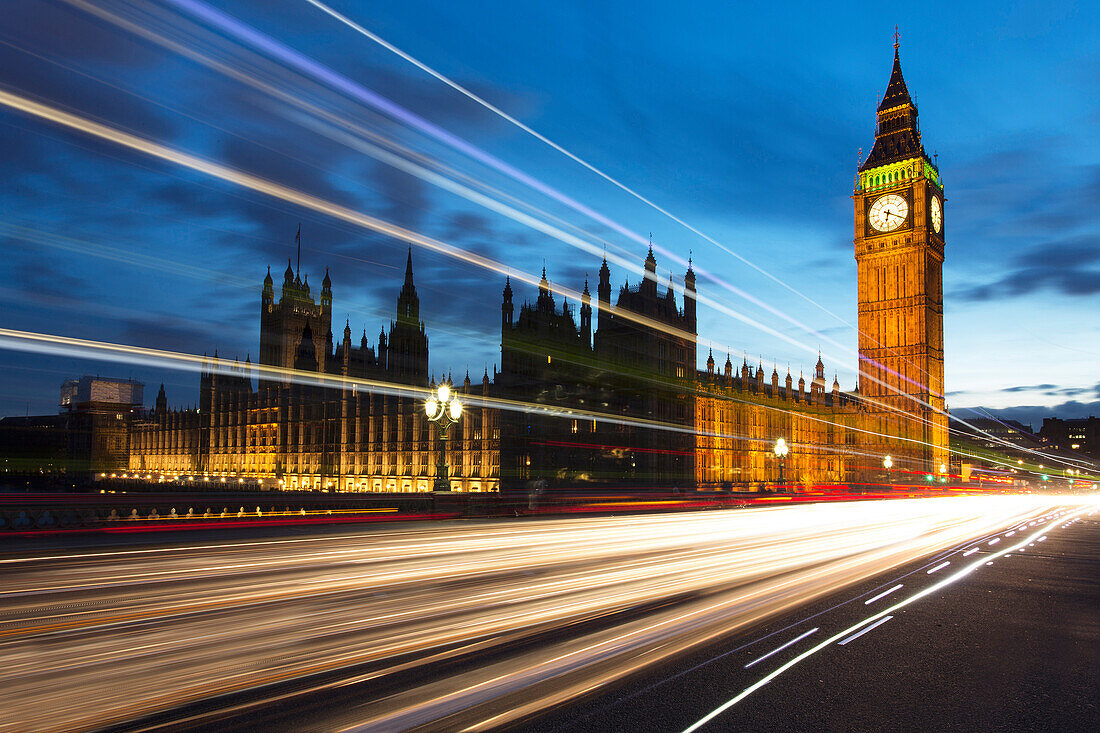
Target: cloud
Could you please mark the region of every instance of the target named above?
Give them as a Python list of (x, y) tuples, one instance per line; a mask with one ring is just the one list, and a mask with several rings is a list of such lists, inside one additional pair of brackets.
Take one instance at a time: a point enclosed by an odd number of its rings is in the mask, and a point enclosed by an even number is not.
[(1089, 402), (1071, 400), (1052, 406), (1025, 405), (1003, 408), (953, 408), (953, 414), (964, 413), (969, 414), (972, 409), (978, 411), (983, 415), (987, 413), (999, 419), (1011, 419), (1038, 428), (1046, 418), (1077, 419), (1100, 415), (1100, 400)]
[(1033, 247), (1013, 258), (1012, 271), (995, 281), (958, 290), (952, 297), (970, 301), (985, 301), (1026, 296), (1045, 290), (1068, 296), (1088, 296), (1100, 293), (1100, 234), (1093, 234), (1066, 241), (1046, 243)]
[(1020, 385), (1002, 389), (1001, 391), (1012, 393), (1038, 391), (1046, 391), (1056, 388), (1056, 385), (1048, 384), (1040, 384), (1036, 385)]
[(59, 3), (43, 2), (39, 0), (7, 0), (4, 4), (4, 24), (7, 28), (20, 30), (17, 39), (20, 45), (40, 53), (86, 63), (95, 62), (123, 66), (133, 69), (150, 65), (157, 59), (157, 53), (150, 47), (132, 35), (120, 33), (107, 22), (98, 20), (91, 15)]

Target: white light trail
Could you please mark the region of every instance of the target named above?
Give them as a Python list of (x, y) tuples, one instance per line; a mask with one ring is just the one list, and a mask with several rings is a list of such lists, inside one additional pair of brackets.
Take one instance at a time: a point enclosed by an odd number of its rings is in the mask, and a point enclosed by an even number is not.
[[(919, 600), (937, 592), (962, 579), (984, 565), (988, 566), (993, 564), (992, 560), (987, 562), (982, 559), (967, 566), (900, 602), (860, 621), (794, 658), (755, 683), (684, 730), (684, 733), (693, 733), (732, 707), (794, 666), (850, 634)], [(996, 558), (1017, 548), (1012, 547), (1001, 550), (1001, 555), (993, 555)], [(1026, 545), (1029, 538), (1022, 541), (1017, 547)], [(1084, 509), (1077, 513), (1082, 514), (1090, 510)]]
[(869, 605), (874, 602), (904, 587), (903, 584), (899, 583), (891, 588), (876, 595), (869, 599), (864, 602), (864, 605)]
[(838, 645), (843, 646), (851, 642), (888, 621), (894, 616), (888, 615), (882, 618), (843, 640), (837, 642)]
[[(464, 715), (451, 729), (511, 723), (680, 653), (912, 560), (1010, 525), (1045, 508), (1042, 497), (1001, 496), (797, 506), (745, 511), (505, 522), (462, 522), (272, 541), (206, 542), (135, 550), (52, 553), (5, 563), (0, 635), (5, 651), (0, 687), (9, 693), (6, 711), (30, 731), (100, 728), (244, 689), (265, 701), (274, 683), (302, 679), (305, 691), (323, 696), (363, 674), (355, 670), (368, 662), (379, 680), (402, 671), (403, 686), (363, 705), (327, 709), (319, 728), (402, 728)], [(479, 650), (489, 653), (489, 664), (467, 664), (434, 678), (406, 672)], [(510, 694), (523, 701), (502, 711), (496, 702)], [(508, 651), (512, 641), (523, 643), (523, 653)], [(307, 681), (324, 671), (332, 682)]]
[(750, 662), (743, 667), (747, 669), (800, 641), (805, 638), (817, 632), (820, 629), (816, 627), (794, 638), (777, 648)]

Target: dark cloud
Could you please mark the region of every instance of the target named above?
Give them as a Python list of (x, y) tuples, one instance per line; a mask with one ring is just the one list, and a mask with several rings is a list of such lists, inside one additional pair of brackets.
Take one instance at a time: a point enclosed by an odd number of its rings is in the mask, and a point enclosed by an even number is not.
[(379, 163), (372, 168), (371, 180), (374, 185), (374, 190), (380, 198), (381, 217), (406, 228), (417, 230), (430, 213), (430, 205), (427, 193), (427, 184), (416, 177), (390, 166)]
[[(1039, 426), (1045, 418), (1077, 419), (1100, 415), (1100, 400), (1089, 402), (1083, 402), (1072, 400), (1052, 406), (1020, 406), (1004, 408), (975, 408), (982, 414), (987, 413), (1000, 419), (1012, 419), (1027, 425)], [(972, 408), (956, 408), (956, 411), (961, 412)]]
[(489, 219), (484, 215), (471, 211), (452, 212), (445, 217), (442, 235), (445, 240), (451, 243), (467, 242), (471, 240), (486, 241), (494, 237), (494, 231)]
[(146, 136), (161, 140), (174, 138), (177, 129), (175, 123), (164, 110), (124, 91), (94, 74), (82, 73), (29, 54), (9, 45), (0, 45), (0, 81), (18, 93), (31, 96), (47, 104), (61, 106), (75, 113), (100, 119)]
[[(144, 347), (196, 354), (213, 351), (217, 346), (214, 332), (218, 330), (210, 324), (197, 325), (191, 321), (162, 316), (150, 316), (138, 315), (131, 318), (120, 320), (119, 325), (121, 342)], [(222, 338), (222, 356), (232, 356), (232, 344), (226, 344)], [(240, 357), (243, 362), (246, 353), (241, 353)]]
[(996, 281), (962, 289), (954, 293), (954, 297), (972, 301), (984, 301), (1025, 296), (1045, 289), (1067, 296), (1085, 296), (1100, 293), (1100, 233), (1072, 240), (1039, 245), (1031, 248), (1013, 259), (1011, 271)]
[(4, 21), (0, 28), (0, 37), (42, 54), (61, 57), (84, 63), (93, 62), (123, 66), (132, 69), (153, 64), (158, 58), (157, 52), (133, 35), (120, 33), (112, 24), (57, 1), (39, 0), (5, 0), (4, 5)]
[[(87, 282), (80, 278), (67, 274), (44, 258), (27, 257), (16, 261), (11, 268), (11, 281), (23, 303), (35, 303), (49, 307), (67, 303), (71, 305), (77, 305), (91, 293)], [(14, 252), (20, 245), (10, 239), (0, 242), (0, 251)], [(41, 250), (31, 250), (28, 254)]]

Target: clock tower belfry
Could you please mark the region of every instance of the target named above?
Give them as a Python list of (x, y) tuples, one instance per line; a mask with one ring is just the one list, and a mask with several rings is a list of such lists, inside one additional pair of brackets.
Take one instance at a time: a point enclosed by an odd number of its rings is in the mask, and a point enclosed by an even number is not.
[(944, 256), (943, 186), (937, 165), (923, 149), (917, 111), (902, 77), (897, 39), (889, 84), (878, 108), (874, 147), (859, 167), (854, 192), (854, 245), (858, 271), (859, 389), (873, 418), (865, 449), (877, 457), (892, 456), (894, 465), (904, 471), (920, 471), (939, 476), (941, 465), (948, 464), (948, 437), (944, 395), (943, 306), (942, 267)]

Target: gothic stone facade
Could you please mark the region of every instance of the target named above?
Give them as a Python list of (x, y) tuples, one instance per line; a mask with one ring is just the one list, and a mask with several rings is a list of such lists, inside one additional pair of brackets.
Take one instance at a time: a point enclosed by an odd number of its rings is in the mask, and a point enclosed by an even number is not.
[[(890, 453), (901, 471), (933, 471), (947, 456), (942, 334), (943, 190), (937, 167), (922, 149), (917, 118), (895, 55), (890, 84), (879, 108), (875, 147), (857, 173), (855, 195), (855, 253), (858, 271), (860, 381), (853, 393), (842, 393), (836, 379), (828, 390), (820, 357), (807, 391), (804, 377), (797, 382), (743, 363), (738, 375), (727, 355), (724, 373), (716, 373), (712, 354), (704, 371), (697, 371), (696, 280), (690, 264), (682, 282), (682, 307), (678, 305), (673, 280), (661, 293), (652, 249), (645, 260), (641, 283), (621, 286), (614, 303), (608, 262), (600, 267), (596, 315), (585, 280), (578, 316), (564, 298), (559, 308), (544, 271), (536, 302), (515, 307), (510, 280), (505, 286), (501, 308), (501, 370), (474, 387), (468, 377), (460, 389), (468, 407), (448, 448), (452, 490), (528, 492), (545, 488), (754, 488), (779, 481), (779, 465), (771, 450), (779, 436), (792, 446), (784, 466), (786, 484), (809, 486), (883, 481), (882, 458)], [(134, 422), (129, 468), (137, 472), (260, 478), (278, 488), (427, 492), (433, 485), (438, 440), (416, 395), (385, 386), (428, 387), (428, 342), (413, 281), (411, 251), (395, 319), (372, 348), (364, 335), (356, 346), (346, 325), (341, 343), (333, 344), (331, 281), (326, 273), (318, 303), (288, 263), (278, 302), (269, 271), (261, 292), (260, 365), (369, 381), (373, 384), (322, 388), (280, 376), (263, 376), (254, 389), (250, 361), (226, 367), (215, 355), (202, 374), (199, 410), (169, 410), (162, 390), (148, 419)]]
[[(338, 387), (304, 384), (291, 378), (291, 370), (418, 388), (428, 387), (428, 340), (420, 316), (410, 251), (395, 320), (379, 336), (376, 348), (368, 344), (365, 332), (357, 345), (353, 343), (350, 324), (345, 326), (342, 341), (334, 346), (331, 325), (332, 284), (326, 272), (319, 303), (313, 299), (309, 287), (288, 264), (278, 301), (269, 271), (261, 291), (260, 363), (286, 373), (263, 372), (255, 382), (251, 362), (224, 364), (216, 354), (207, 362), (200, 379), (200, 404), (197, 410), (169, 410), (162, 387), (152, 414), (134, 424), (129, 469), (139, 473), (259, 479), (273, 488), (403, 492), (431, 490), (439, 443), (417, 398), (391, 390), (369, 390), (354, 382)], [(499, 429), (493, 409), (468, 408), (447, 446), (452, 489), (463, 491), (497, 491), (499, 480)], [(487, 394), (490, 386), (487, 374), (476, 387), (467, 379), (457, 391), (462, 395)]]

